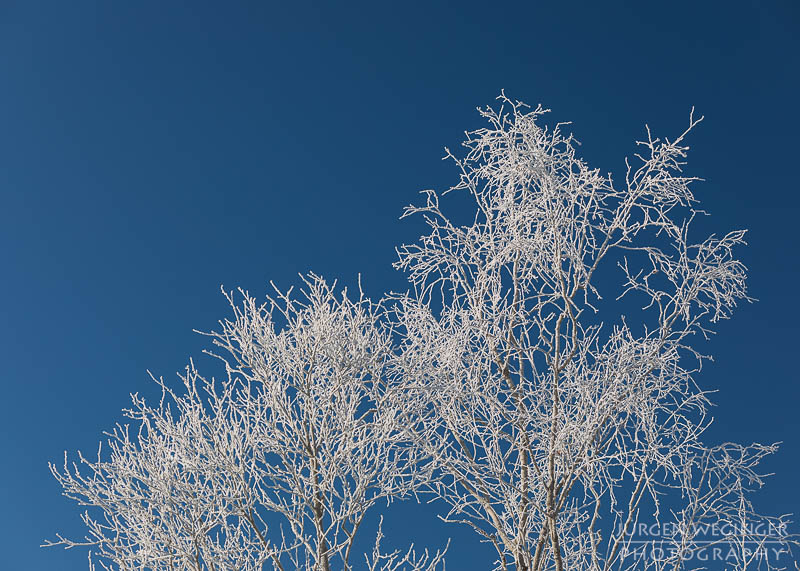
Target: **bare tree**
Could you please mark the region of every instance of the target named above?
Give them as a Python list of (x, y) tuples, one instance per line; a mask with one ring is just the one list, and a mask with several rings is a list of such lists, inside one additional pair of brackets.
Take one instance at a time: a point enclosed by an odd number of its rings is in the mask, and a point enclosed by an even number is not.
[(441, 477), (429, 486), (450, 508), (445, 519), (466, 523), (498, 550), (497, 568), (524, 570), (688, 569), (708, 564), (692, 555), (703, 549), (724, 548), (726, 564), (735, 569), (770, 568), (779, 563), (764, 550), (786, 549), (797, 539), (786, 531), (786, 517), (768, 518), (754, 512), (748, 493), (763, 482), (757, 463), (776, 446), (705, 445), (701, 437), (710, 423), (708, 395), (694, 383), (705, 358), (693, 342), (746, 298), (746, 269), (733, 253), (744, 240), (744, 230), (694, 241), (693, 223), (700, 214), (691, 187), (695, 179), (683, 174), (686, 135), (700, 121), (691, 118), (688, 130), (672, 141), (647, 136), (621, 183), (586, 165), (576, 154), (576, 143), (560, 126), (542, 127), (543, 110), (501, 97), (501, 107), (479, 110), (489, 126), (467, 134), (463, 159), (446, 152), (460, 170), (460, 181), (447, 192), (466, 192), (474, 209), (462, 224), (446, 214), (435, 191), (426, 191), (425, 205), (407, 208), (405, 215), (422, 213), (431, 231), (417, 243), (400, 248), (398, 267), (408, 272), (415, 293), (399, 297), (399, 319), (406, 331), (401, 362), (409, 403), (417, 404), (416, 445), (434, 458)]
[(703, 214), (690, 188), (696, 179), (683, 174), (688, 129), (673, 141), (647, 137), (621, 182), (588, 167), (576, 154), (576, 143), (562, 128), (541, 126), (543, 108), (531, 109), (502, 95), (500, 108), (480, 111), (489, 126), (467, 134), (463, 159), (448, 152), (460, 170), (460, 181), (449, 190), (467, 195), (474, 209), (462, 223), (442, 211), (438, 193), (428, 190), (424, 206), (407, 208), (406, 215), (422, 213), (431, 230), (416, 244), (400, 248), (398, 267), (409, 272), (414, 293), (395, 297), (394, 319), (386, 319), (385, 305), (348, 297), (312, 274), (300, 297), (279, 291), (263, 305), (243, 291), (239, 303), (228, 293), (234, 316), (209, 335), (226, 370), (222, 380), (206, 379), (190, 363), (178, 389), (158, 378), (163, 397), (155, 407), (134, 394), (128, 424), (119, 424), (94, 461), (84, 458), (51, 469), (67, 495), (85, 506), (86, 539), (77, 542), (60, 536), (50, 545), (88, 546), (105, 569), (280, 570), (433, 570), (443, 565), (442, 553), (382, 552), (379, 525), (372, 552), (357, 554), (363, 521), (374, 505), (425, 489), (449, 507), (444, 519), (465, 523), (497, 549), (496, 569), (523, 571), (689, 569), (707, 566), (709, 549), (735, 570), (779, 568), (798, 538), (788, 531), (788, 516), (760, 516), (750, 498), (765, 478), (758, 464), (776, 445), (705, 444), (710, 396), (694, 382), (707, 358), (697, 344), (746, 297), (746, 270), (733, 253), (745, 241), (742, 230), (695, 240), (696, 220)]
[[(159, 378), (164, 398), (154, 407), (135, 395), (127, 415), (135, 426), (118, 425), (94, 462), (79, 454), (79, 462), (51, 468), (67, 496), (90, 508), (82, 517), (89, 533), (83, 542), (60, 537), (53, 544), (90, 546), (104, 569), (281, 570), (305, 569), (319, 571), (354, 568), (354, 541), (368, 511), (380, 500), (389, 501), (412, 491), (418, 480), (415, 450), (402, 445), (401, 411), (386, 368), (393, 354), (392, 332), (378, 322), (383, 309), (362, 296), (354, 302), (314, 275), (308, 278), (300, 298), (279, 292), (263, 306), (243, 291), (240, 304), (228, 293), (234, 318), (220, 322), (220, 331), (209, 333), (227, 372), (223, 381), (203, 378), (191, 363), (183, 376), (180, 392)], [(373, 549), (356, 569), (366, 564), (371, 571), (432, 570), (442, 565), (442, 554), (380, 553), (380, 528)]]

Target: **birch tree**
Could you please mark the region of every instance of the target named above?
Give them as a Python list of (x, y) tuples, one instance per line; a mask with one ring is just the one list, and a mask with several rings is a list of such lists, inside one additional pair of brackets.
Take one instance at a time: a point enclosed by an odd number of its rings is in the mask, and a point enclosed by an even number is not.
[(92, 460), (79, 453), (76, 462), (50, 467), (66, 495), (88, 508), (83, 517), (88, 536), (78, 542), (60, 536), (50, 545), (90, 546), (90, 567), (126, 570), (315, 570), (367, 568), (371, 571), (433, 570), (442, 566), (442, 553), (382, 552), (380, 528), (370, 553), (354, 553), (357, 537), (368, 512), (380, 501), (390, 501), (411, 492), (419, 481), (414, 449), (403, 445), (400, 411), (386, 367), (393, 354), (392, 333), (379, 322), (383, 309), (361, 295), (355, 302), (316, 276), (309, 277), (300, 296), (279, 292), (264, 305), (243, 291), (240, 302), (227, 293), (234, 317), (220, 322), (220, 330), (208, 334), (226, 371), (223, 380), (202, 377), (192, 362), (187, 368), (178, 387), (157, 379), (164, 396), (156, 406), (133, 394), (133, 406), (126, 413), (130, 423), (118, 425)]
[(459, 180), (447, 193), (466, 193), (472, 209), (463, 222), (447, 211), (438, 192), (426, 191), (423, 205), (407, 207), (405, 216), (422, 214), (430, 230), (416, 243), (400, 247), (397, 267), (407, 272), (414, 292), (399, 297), (398, 320), (406, 330), (401, 365), (410, 403), (420, 417), (414, 428), (417, 445), (434, 459), (441, 475), (429, 487), (450, 508), (444, 519), (466, 524), (497, 549), (497, 569), (539, 570), (688, 569), (709, 565), (691, 555), (703, 548), (724, 547), (727, 569), (771, 568), (782, 563), (762, 557), (765, 549), (788, 549), (797, 539), (787, 531), (787, 517), (765, 517), (754, 511), (749, 494), (764, 481), (758, 464), (776, 445), (704, 444), (703, 435), (709, 425), (709, 394), (695, 383), (705, 360), (698, 343), (747, 296), (746, 270), (734, 252), (745, 240), (744, 230), (696, 239), (696, 220), (702, 215), (692, 189), (695, 178), (684, 174), (687, 135), (701, 121), (690, 118), (688, 130), (671, 140), (647, 135), (620, 181), (591, 167), (577, 156), (577, 143), (562, 125), (543, 126), (544, 108), (531, 108), (501, 95), (499, 107), (479, 110), (488, 125), (467, 134), (462, 157), (446, 151), (459, 170)]

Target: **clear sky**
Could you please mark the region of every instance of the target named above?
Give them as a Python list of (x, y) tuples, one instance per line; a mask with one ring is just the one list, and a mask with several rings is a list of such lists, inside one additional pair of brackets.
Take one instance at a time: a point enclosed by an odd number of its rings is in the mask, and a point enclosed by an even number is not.
[[(154, 393), (145, 369), (169, 378), (207, 345), (192, 329), (208, 329), (227, 314), (219, 285), (265, 294), (269, 278), (287, 286), (308, 269), (352, 284), (359, 271), (370, 296), (405, 288), (405, 277), (391, 269), (395, 246), (419, 237), (421, 225), (397, 219), (422, 188), (445, 188), (455, 181), (453, 165), (440, 161), (443, 146), (457, 147), (465, 130), (482, 126), (474, 107), (489, 104), (502, 88), (512, 97), (551, 108), (553, 120), (570, 121), (587, 160), (604, 171), (619, 172), (647, 122), (657, 134), (675, 135), (685, 127), (692, 105), (707, 118), (691, 139), (690, 173), (708, 180), (695, 188), (717, 231), (749, 227), (749, 247), (740, 253), (750, 270), (750, 293), (761, 301), (740, 309), (706, 348), (717, 357), (698, 380), (703, 388), (719, 389), (711, 440), (785, 442), (766, 468), (777, 473), (757, 500), (765, 512), (800, 512), (800, 384), (798, 380), (798, 166), (798, 5), (794, 2), (478, 2), (113, 2), (0, 0), (0, 440), (0, 568), (12, 570), (85, 569), (85, 552), (36, 547), (57, 531), (79, 533), (78, 508), (62, 497), (46, 466), (69, 450), (94, 451), (102, 432), (118, 420), (131, 392)], [(431, 546), (455, 537), (448, 568), (465, 569), (485, 551), (466, 530), (437, 523), (430, 509), (405, 505), (392, 511), (389, 531)]]

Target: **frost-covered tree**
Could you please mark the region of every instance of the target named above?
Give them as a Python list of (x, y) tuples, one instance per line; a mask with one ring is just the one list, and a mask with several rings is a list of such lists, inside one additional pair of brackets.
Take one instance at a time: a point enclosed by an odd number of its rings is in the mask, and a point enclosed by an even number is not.
[(393, 313), (361, 296), (355, 302), (316, 276), (308, 277), (300, 297), (279, 291), (263, 305), (246, 293), (228, 295), (234, 316), (209, 335), (226, 373), (219, 379), (203, 377), (191, 363), (176, 386), (157, 378), (163, 396), (156, 405), (134, 395), (127, 424), (119, 424), (93, 460), (83, 456), (52, 470), (67, 496), (85, 506), (86, 538), (76, 541), (59, 536), (55, 545), (91, 547), (90, 567), (125, 570), (433, 570), (443, 565), (441, 553), (380, 552), (380, 526), (368, 554), (362, 549), (365, 517), (377, 504), (423, 490), (448, 508), (443, 519), (466, 524), (497, 549), (496, 569), (520, 571), (680, 570), (708, 566), (697, 550), (719, 550), (728, 569), (774, 568), (791, 560), (775, 552), (798, 544), (785, 516), (761, 516), (753, 507), (750, 494), (764, 483), (759, 463), (776, 445), (707, 444), (709, 394), (695, 383), (706, 357), (701, 351), (702, 339), (746, 297), (746, 269), (734, 256), (744, 231), (696, 239), (696, 220), (703, 215), (691, 190), (695, 179), (682, 173), (687, 150), (685, 138), (697, 121), (673, 141), (648, 136), (620, 181), (589, 167), (576, 155), (576, 143), (560, 126), (544, 127), (542, 110), (502, 97), (500, 107), (481, 110), (489, 126), (467, 134), (462, 158), (448, 152), (461, 172), (450, 192), (463, 194), (472, 207), (464, 221), (440, 207), (440, 195), (427, 190), (425, 205), (407, 208), (406, 215), (422, 213), (431, 230), (415, 244), (401, 247), (398, 267), (408, 272), (413, 292), (393, 297)]
[(590, 167), (576, 155), (576, 143), (560, 126), (542, 126), (543, 108), (531, 109), (502, 95), (500, 107), (480, 110), (489, 126), (467, 134), (463, 157), (446, 152), (460, 170), (460, 180), (447, 192), (466, 193), (473, 209), (461, 223), (441, 205), (439, 193), (427, 191), (424, 205), (406, 209), (406, 215), (422, 213), (431, 231), (415, 244), (401, 247), (397, 266), (409, 273), (414, 293), (399, 298), (398, 320), (406, 327), (401, 366), (407, 387), (407, 400), (420, 416), (414, 432), (418, 447), (433, 458), (441, 475), (430, 483), (431, 490), (450, 507), (446, 520), (466, 523), (497, 549), (497, 568), (523, 570), (689, 569), (709, 564), (692, 556), (700, 548), (723, 548), (728, 569), (767, 568), (775, 564), (774, 551), (765, 560), (764, 549), (788, 548), (796, 539), (786, 531), (786, 517), (761, 517), (752, 507), (749, 493), (763, 483), (757, 463), (776, 446), (704, 445), (703, 434), (710, 424), (708, 395), (694, 383), (705, 358), (696, 344), (746, 296), (746, 270), (733, 251), (745, 240), (743, 230), (694, 240), (693, 223), (701, 213), (691, 189), (694, 179), (682, 173), (687, 148), (684, 137), (699, 122), (691, 118), (688, 130), (671, 141), (647, 136), (621, 181)]
[(379, 501), (388, 501), (411, 492), (418, 481), (415, 451), (402, 443), (402, 413), (387, 366), (393, 355), (392, 333), (378, 321), (384, 310), (362, 296), (354, 302), (316, 276), (310, 276), (300, 297), (279, 293), (263, 305), (243, 291), (239, 303), (228, 293), (234, 318), (220, 322), (220, 331), (209, 333), (227, 373), (221, 381), (202, 377), (191, 363), (182, 376), (180, 390), (158, 378), (164, 397), (154, 406), (134, 394), (128, 424), (119, 424), (93, 461), (79, 454), (78, 461), (51, 468), (67, 496), (88, 507), (83, 519), (89, 534), (77, 542), (60, 536), (54, 545), (91, 546), (90, 567), (125, 570), (348, 570), (434, 570), (442, 565), (441, 553), (380, 552), (380, 528), (369, 553), (353, 553), (355, 540), (368, 511)]

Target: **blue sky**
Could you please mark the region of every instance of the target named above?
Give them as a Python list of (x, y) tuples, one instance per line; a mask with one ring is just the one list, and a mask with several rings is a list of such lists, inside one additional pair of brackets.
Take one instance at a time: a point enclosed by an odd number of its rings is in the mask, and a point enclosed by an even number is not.
[[(398, 221), (402, 209), (424, 188), (445, 188), (455, 180), (453, 166), (440, 160), (443, 146), (457, 147), (464, 130), (482, 126), (474, 107), (491, 103), (502, 88), (512, 97), (551, 108), (553, 120), (571, 121), (586, 160), (603, 170), (619, 171), (647, 122), (657, 134), (675, 135), (685, 127), (692, 105), (707, 118), (691, 139), (690, 173), (708, 180), (696, 189), (717, 231), (749, 227), (749, 247), (740, 254), (750, 269), (750, 289), (759, 302), (740, 309), (706, 348), (717, 357), (698, 380), (705, 389), (719, 388), (712, 439), (785, 443), (766, 468), (777, 473), (758, 501), (766, 512), (800, 512), (800, 438), (797, 327), (800, 317), (797, 301), (800, 201), (797, 188), (798, 78), (798, 6), (791, 2), (554, 3), (522, 2), (493, 7), (486, 3), (52, 2), (4, 0), (0, 5), (0, 354), (2, 364), (0, 518), (3, 569), (85, 569), (85, 553), (36, 547), (56, 531), (79, 531), (76, 506), (63, 498), (46, 465), (70, 450), (94, 451), (102, 431), (117, 422), (130, 392), (153, 393), (146, 369), (169, 378), (206, 346), (192, 328), (208, 330), (227, 313), (219, 284), (265, 294), (269, 278), (287, 286), (308, 269), (352, 284), (359, 271), (370, 296), (405, 288), (405, 277), (392, 269), (395, 245), (416, 240), (422, 229), (418, 222)], [(461, 569), (485, 551), (463, 530), (438, 524), (430, 511), (406, 505), (393, 510), (392, 529), (431, 544), (453, 535), (452, 569)]]

